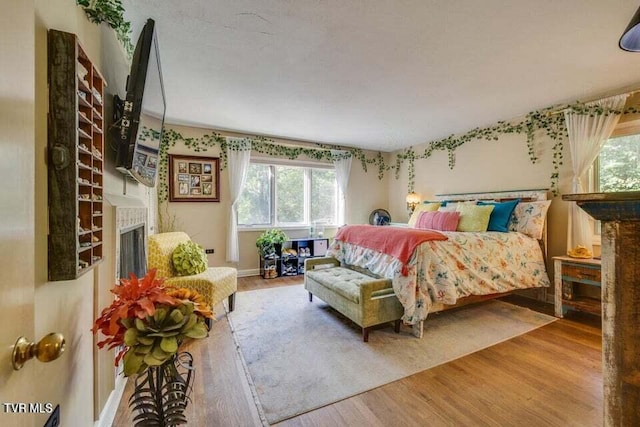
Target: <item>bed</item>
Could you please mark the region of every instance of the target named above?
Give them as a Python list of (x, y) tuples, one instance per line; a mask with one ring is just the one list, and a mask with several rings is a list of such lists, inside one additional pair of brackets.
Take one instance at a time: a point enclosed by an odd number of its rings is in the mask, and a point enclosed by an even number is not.
[[(442, 241), (432, 240), (417, 244), (407, 259), (402, 260), (386, 251), (374, 249), (365, 242), (352, 243), (339, 232), (327, 253), (345, 264), (365, 269), (374, 274), (391, 280), (396, 295), (405, 309), (403, 320), (405, 324), (412, 325), (415, 336), (422, 337), (423, 322), (430, 313), (508, 294), (515, 290), (532, 289), (544, 289), (550, 285), (545, 265), (546, 231), (546, 214), (550, 203), (546, 190), (527, 190), (511, 192), (436, 195), (436, 202), (456, 203), (481, 200), (493, 204), (519, 200), (509, 223), (509, 231), (460, 232), (440, 231), (447, 239)], [(367, 237), (387, 227), (361, 226), (370, 228), (366, 230)], [(543, 297), (546, 291), (538, 295)]]

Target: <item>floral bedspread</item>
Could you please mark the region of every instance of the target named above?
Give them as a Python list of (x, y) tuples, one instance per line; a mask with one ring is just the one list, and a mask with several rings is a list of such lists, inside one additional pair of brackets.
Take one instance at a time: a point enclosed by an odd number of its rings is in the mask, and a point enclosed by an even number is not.
[(365, 268), (375, 274), (392, 280), (395, 293), (406, 310), (402, 320), (407, 324), (416, 325), (426, 318), (432, 303), (455, 304), (458, 298), (473, 295), (485, 295), (535, 287), (547, 287), (550, 283), (546, 271), (541, 249), (537, 240), (516, 232), (503, 233), (499, 232), (442, 232), (448, 237), (448, 241), (431, 241), (420, 244), (407, 264), (408, 272), (406, 276), (401, 273), (403, 265), (398, 260), (380, 252), (336, 240), (330, 246), (327, 255), (332, 256), (344, 263)]

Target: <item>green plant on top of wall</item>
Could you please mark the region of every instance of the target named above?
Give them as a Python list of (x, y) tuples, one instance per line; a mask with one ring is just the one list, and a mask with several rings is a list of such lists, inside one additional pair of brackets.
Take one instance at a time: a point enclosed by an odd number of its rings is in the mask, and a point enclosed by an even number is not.
[(133, 53), (133, 47), (130, 36), (131, 31), (131, 27), (130, 23), (124, 19), (124, 8), (120, 0), (76, 0), (76, 4), (82, 7), (89, 19), (94, 23), (99, 24), (104, 22), (113, 28), (119, 41), (121, 42), (130, 59)]

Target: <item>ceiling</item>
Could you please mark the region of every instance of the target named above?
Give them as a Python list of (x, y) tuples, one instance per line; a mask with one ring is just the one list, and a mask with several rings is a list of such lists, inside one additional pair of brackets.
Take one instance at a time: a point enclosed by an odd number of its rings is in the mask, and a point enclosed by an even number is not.
[(616, 44), (639, 4), (631, 0), (439, 0), (124, 0), (125, 17), (132, 22), (134, 43), (147, 17), (155, 19), (167, 101), (166, 122), (388, 151), (415, 145), (516, 117), (536, 109), (577, 100), (588, 100), (640, 86), (640, 55), (621, 51)]

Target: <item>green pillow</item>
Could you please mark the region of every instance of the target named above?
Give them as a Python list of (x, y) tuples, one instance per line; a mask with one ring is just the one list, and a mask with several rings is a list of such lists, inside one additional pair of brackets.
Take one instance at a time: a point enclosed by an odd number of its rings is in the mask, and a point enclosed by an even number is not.
[(480, 206), (459, 204), (456, 209), (460, 214), (460, 219), (458, 224), (457, 231), (470, 232), (486, 232), (488, 226), (491, 213), (494, 209), (493, 205)]
[(199, 245), (191, 241), (188, 242), (180, 243), (173, 252), (172, 259), (174, 267), (177, 273), (182, 276), (194, 275), (204, 272), (208, 266), (208, 261), (204, 249)]

